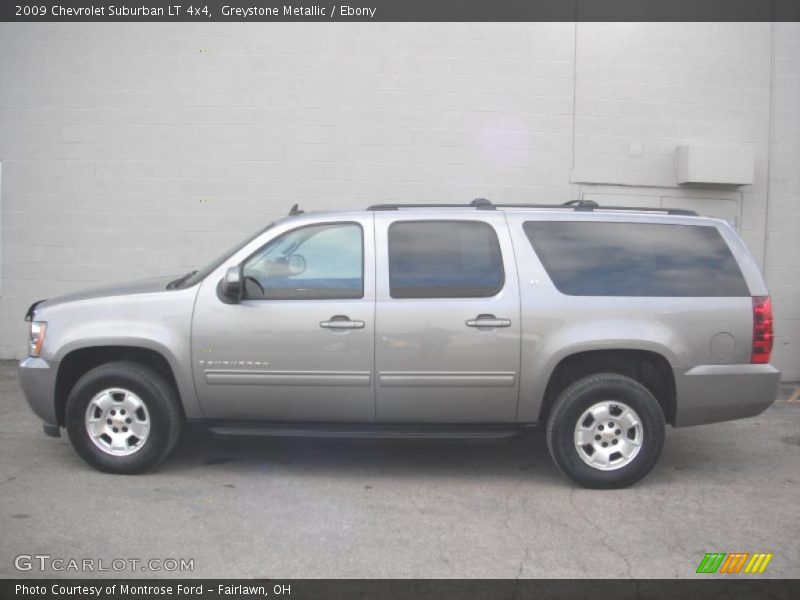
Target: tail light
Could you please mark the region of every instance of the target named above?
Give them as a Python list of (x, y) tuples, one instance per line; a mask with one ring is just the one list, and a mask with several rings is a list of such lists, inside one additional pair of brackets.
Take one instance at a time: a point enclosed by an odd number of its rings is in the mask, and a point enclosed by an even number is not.
[(773, 346), (773, 317), (771, 300), (769, 296), (756, 296), (752, 298), (753, 304), (753, 332), (751, 358), (751, 363), (756, 364), (762, 364), (769, 363)]

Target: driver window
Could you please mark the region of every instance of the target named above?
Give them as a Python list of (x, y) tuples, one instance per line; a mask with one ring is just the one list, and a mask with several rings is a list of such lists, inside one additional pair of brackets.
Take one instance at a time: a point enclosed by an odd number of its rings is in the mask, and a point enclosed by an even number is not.
[(243, 264), (244, 297), (248, 299), (268, 299), (285, 300), (308, 299), (354, 299), (363, 297), (363, 239), (361, 226), (351, 223), (336, 223), (304, 227), (289, 232), (273, 240)]

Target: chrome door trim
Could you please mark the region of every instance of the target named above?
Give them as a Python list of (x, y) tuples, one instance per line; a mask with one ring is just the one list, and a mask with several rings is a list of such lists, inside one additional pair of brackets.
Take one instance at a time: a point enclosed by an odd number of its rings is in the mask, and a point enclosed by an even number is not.
[(350, 372), (336, 371), (266, 371), (244, 370), (204, 370), (205, 381), (209, 385), (268, 385), (291, 386), (369, 386), (371, 382), (371, 375), (369, 371), (354, 371)]
[(406, 386), (456, 386), (479, 387), (483, 386), (494, 387), (498, 386), (513, 387), (516, 382), (516, 372), (379, 372), (378, 381), (380, 385), (385, 387)]

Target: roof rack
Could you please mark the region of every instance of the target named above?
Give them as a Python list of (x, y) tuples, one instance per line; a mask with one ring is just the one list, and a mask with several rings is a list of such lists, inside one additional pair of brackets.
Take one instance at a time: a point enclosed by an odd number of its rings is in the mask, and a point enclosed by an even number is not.
[(492, 204), (489, 200), (482, 198), (477, 198), (467, 204), (441, 203), (423, 203), (401, 204), (380, 204), (369, 206), (366, 210), (375, 211), (381, 211), (398, 210), (402, 208), (474, 208), (480, 210), (495, 210), (497, 206)]
[(614, 211), (647, 212), (665, 213), (670, 215), (697, 216), (695, 211), (680, 209), (646, 207), (602, 206), (591, 200), (573, 200), (560, 204), (494, 204), (484, 198), (478, 198), (467, 204), (429, 203), (395, 204), (380, 204), (369, 206), (366, 210), (375, 211), (384, 211), (397, 210), (405, 208), (473, 208), (479, 210), (495, 210), (499, 208), (511, 208), (564, 209), (578, 211), (610, 210)]

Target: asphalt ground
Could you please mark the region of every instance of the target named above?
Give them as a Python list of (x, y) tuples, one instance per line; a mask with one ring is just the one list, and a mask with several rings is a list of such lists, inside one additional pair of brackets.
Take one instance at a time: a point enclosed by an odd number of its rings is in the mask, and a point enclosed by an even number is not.
[[(295, 440), (220, 440), (204, 434), (184, 435), (174, 455), (152, 473), (136, 476), (108, 476), (95, 471), (80, 460), (66, 439), (47, 438), (20, 392), (13, 361), (0, 361), (0, 577), (109, 577), (113, 561), (123, 559), (126, 568), (112, 575), (131, 577), (407, 578), (627, 577), (646, 578), (725, 577), (694, 574), (705, 552), (766, 552), (774, 554), (764, 574), (747, 577), (800, 578), (800, 396), (793, 385), (782, 386), (780, 399), (762, 415), (747, 420), (669, 431), (661, 461), (645, 480), (626, 490), (596, 491), (581, 489), (560, 475), (547, 454), (543, 428), (504, 442)], [(69, 571), (69, 559), (92, 560), (95, 571)], [(171, 571), (169, 559), (193, 561), (193, 570)], [(162, 569), (141, 571), (143, 564)]]

